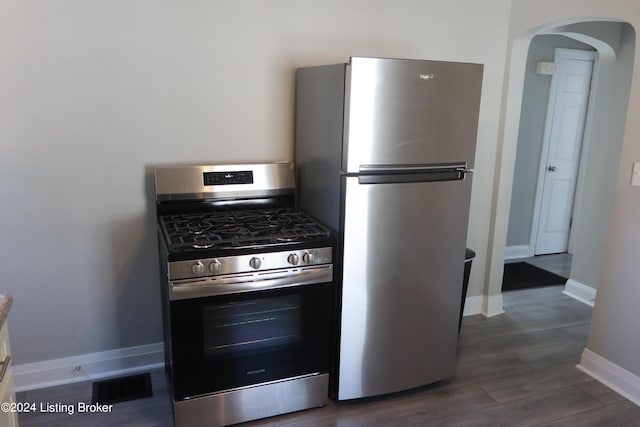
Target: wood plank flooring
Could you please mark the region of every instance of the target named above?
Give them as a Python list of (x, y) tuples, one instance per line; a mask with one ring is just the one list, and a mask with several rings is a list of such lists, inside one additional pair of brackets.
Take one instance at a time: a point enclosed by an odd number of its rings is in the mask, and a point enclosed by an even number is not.
[[(488, 318), (473, 316), (464, 318), (459, 343), (459, 355), (456, 375), (452, 380), (381, 398), (342, 403), (328, 402), (324, 407), (247, 423), (243, 427), (272, 426), (337, 426), (341, 427), (388, 426), (640, 426), (640, 408), (574, 368), (586, 343), (592, 308), (562, 294), (562, 286), (503, 293), (506, 314)], [(162, 372), (152, 372), (154, 397), (116, 404), (110, 414), (57, 414), (45, 413), (21, 414), (20, 420), (21, 427), (38, 426), (171, 426), (171, 408)], [(74, 404), (91, 401), (91, 382), (18, 393), (21, 402)]]

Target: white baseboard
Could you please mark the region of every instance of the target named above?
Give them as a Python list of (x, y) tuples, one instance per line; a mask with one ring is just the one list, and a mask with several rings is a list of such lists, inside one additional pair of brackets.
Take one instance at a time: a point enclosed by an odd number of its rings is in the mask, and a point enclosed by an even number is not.
[(530, 245), (518, 245), (516, 246), (509, 246), (505, 248), (505, 260), (514, 259), (527, 258), (531, 256), (530, 251)]
[(565, 294), (592, 307), (594, 306), (597, 290), (593, 288), (576, 281), (572, 279), (568, 279), (565, 285), (563, 292)]
[(496, 295), (488, 296), (483, 296), (482, 309), (482, 314), (486, 317), (490, 317), (501, 314), (505, 312), (503, 308), (503, 298), (501, 293)]
[(152, 344), (68, 357), (39, 362), (14, 365), (13, 370), (16, 392), (58, 385), (122, 375), (158, 368), (164, 366), (164, 347), (163, 343)]
[(634, 374), (615, 364), (601, 356), (585, 348), (582, 354), (580, 362), (577, 366), (577, 368), (600, 382), (636, 404), (640, 406), (640, 378)]
[(486, 317), (490, 317), (504, 313), (502, 294), (488, 297), (483, 295), (466, 298), (464, 307), (463, 316), (468, 316), (480, 314), (484, 315)]
[(482, 304), (484, 297), (481, 295), (477, 296), (471, 297), (466, 297), (464, 307), (463, 316), (469, 316), (473, 315), (482, 314)]

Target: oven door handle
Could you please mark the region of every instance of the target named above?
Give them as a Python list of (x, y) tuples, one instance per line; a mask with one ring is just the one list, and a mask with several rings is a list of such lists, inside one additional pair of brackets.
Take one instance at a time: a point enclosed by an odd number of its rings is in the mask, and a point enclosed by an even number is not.
[(268, 289), (272, 289), (332, 282), (333, 276), (333, 265), (269, 271), (207, 278), (194, 280), (176, 281), (170, 282), (170, 300), (177, 300), (201, 297), (223, 295)]

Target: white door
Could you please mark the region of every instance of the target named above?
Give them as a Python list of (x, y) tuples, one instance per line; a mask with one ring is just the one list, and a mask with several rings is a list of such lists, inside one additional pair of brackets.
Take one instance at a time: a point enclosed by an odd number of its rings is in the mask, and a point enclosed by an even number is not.
[(552, 78), (544, 145), (540, 171), (543, 181), (535, 248), (535, 255), (567, 252), (572, 219), (575, 192), (591, 83), (594, 58), (594, 52), (579, 51), (564, 49), (556, 49), (555, 59), (556, 69)]

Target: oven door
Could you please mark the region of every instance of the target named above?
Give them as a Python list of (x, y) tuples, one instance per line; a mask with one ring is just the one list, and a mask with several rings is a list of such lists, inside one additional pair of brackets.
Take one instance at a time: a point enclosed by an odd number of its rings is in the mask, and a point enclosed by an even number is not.
[(172, 361), (172, 377), (175, 401), (283, 379), (328, 372), (330, 357), (333, 288), (332, 281), (293, 286), (175, 300), (170, 302)]

